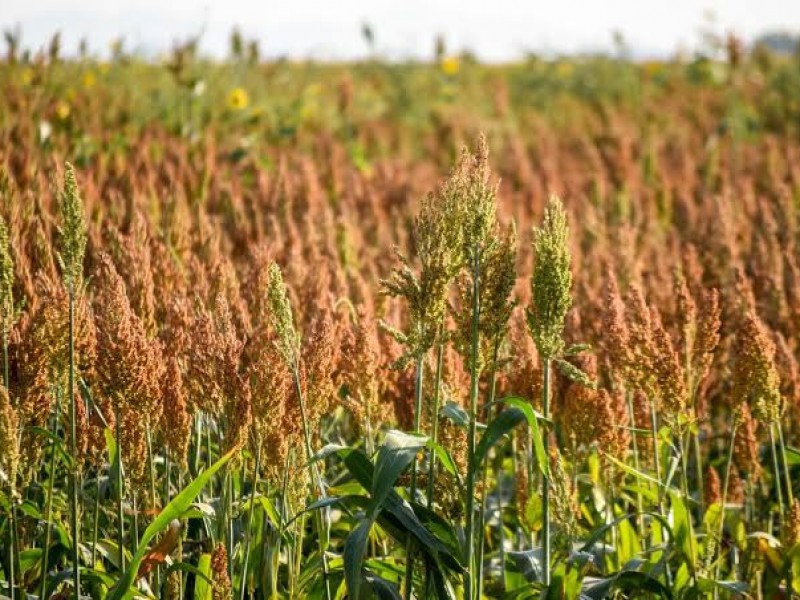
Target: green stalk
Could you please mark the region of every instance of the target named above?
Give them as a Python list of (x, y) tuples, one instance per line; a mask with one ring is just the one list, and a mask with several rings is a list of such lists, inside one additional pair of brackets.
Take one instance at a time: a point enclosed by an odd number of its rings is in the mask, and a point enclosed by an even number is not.
[[(483, 471), (482, 489), (483, 493), (481, 498), (479, 520), (479, 540), (477, 562), (478, 572), (477, 595), (478, 599), (482, 597), (484, 578), (484, 553), (483, 534), (485, 526), (486, 501), (487, 497), (486, 491), (488, 488), (488, 463), (489, 459), (488, 454), (484, 459), (482, 467)], [(494, 405), (496, 390), (496, 367), (500, 340), (498, 336), (495, 340), (493, 349), (492, 362), (492, 370), (490, 374), (490, 384), (488, 401), (485, 409), (487, 422), (488, 423), (496, 412)], [(499, 484), (500, 483), (499, 470), (495, 475), (498, 488), (498, 506), (500, 504)], [(502, 519), (500, 517), (500, 528), (502, 532)], [(500, 516), (502, 517), (502, 507), (500, 508)], [(495, 450), (498, 455), (499, 451)]]
[(775, 477), (775, 484), (778, 500), (780, 517), (779, 522), (782, 524), (784, 520), (785, 508), (783, 497), (780, 470), (777, 454), (776, 442), (774, 432), (774, 423), (769, 424), (770, 447)]
[[(638, 516), (637, 522), (640, 538), (643, 546), (646, 545), (645, 525), (643, 515), (643, 501), (642, 494), (637, 485), (636, 499)], [(638, 431), (633, 431), (631, 436), (634, 467), (638, 473), (641, 471), (637, 437)], [(637, 429), (636, 424), (632, 396), (629, 392), (625, 391), (627, 402), (629, 421), (633, 429)]]
[[(774, 425), (778, 433), (778, 442), (780, 447), (781, 457), (784, 472), (785, 482), (787, 490), (787, 501), (790, 512), (794, 504), (794, 498), (789, 465), (787, 461), (787, 457), (784, 437), (781, 424), (778, 420)], [(793, 580), (793, 571), (791, 562), (790, 560), (786, 575), (786, 586), (788, 593), (788, 597), (794, 597)]]
[[(444, 341), (442, 338), (444, 328), (440, 325), (437, 337), (438, 339), (436, 370), (435, 374), (434, 385), (433, 405), (431, 411), (431, 438), (434, 443), (438, 442), (438, 438), (441, 382), (443, 367)], [(427, 502), (427, 508), (433, 509), (435, 497), (435, 485), (436, 453), (432, 450), (429, 455)]]
[(132, 518), (133, 524), (132, 539), (130, 540), (131, 546), (131, 552), (134, 556), (138, 545), (139, 535), (139, 525), (138, 512), (139, 510), (137, 500), (137, 493), (135, 488), (132, 493), (131, 501), (132, 505)]
[[(678, 445), (678, 450), (681, 456), (681, 480), (683, 496), (688, 505), (690, 499), (689, 490), (687, 469), (688, 463), (688, 458), (685, 449), (686, 445), (681, 435), (678, 431), (677, 441)], [(693, 585), (697, 585), (697, 578), (696, 574), (697, 562), (693, 521), (691, 510), (689, 510), (688, 526), (689, 532), (688, 537), (690, 541), (690, 557), (688, 557), (691, 563), (690, 568)]]
[(790, 469), (787, 458), (785, 441), (781, 423), (776, 421), (775, 425), (778, 435), (778, 441), (780, 446), (782, 462), (784, 471), (785, 482), (787, 490), (787, 501), (790, 508), (794, 503), (794, 497)]
[[(725, 520), (727, 499), (731, 468), (733, 457), (738, 415), (737, 413), (733, 419), (728, 449), (726, 458), (725, 469), (723, 480), (720, 521), (718, 533), (718, 545), (720, 555), (716, 563), (714, 578), (718, 580), (720, 576), (720, 571), (722, 560), (722, 541), (724, 533), (724, 526)], [(716, 600), (719, 596), (719, 592), (715, 588), (714, 597)]]
[(241, 588), (240, 599), (244, 600), (247, 586), (247, 572), (249, 560), (253, 525), (253, 517), (255, 510), (255, 499), (257, 492), (260, 467), (261, 453), (261, 444), (257, 442), (255, 466), (253, 476), (253, 486), (251, 496), (250, 509), (248, 517), (248, 521), (241, 577)]
[(68, 316), (69, 360), (68, 385), (70, 413), (70, 452), (75, 464), (70, 473), (71, 500), (70, 507), (71, 529), (73, 546), (72, 559), (74, 564), (73, 573), (73, 581), (76, 597), (80, 598), (81, 590), (80, 565), (80, 552), (79, 548), (80, 540), (79, 511), (79, 459), (77, 455), (77, 412), (75, 394), (74, 333), (74, 285), (70, 283), (68, 294)]
[[(551, 580), (551, 532), (550, 509), (549, 469), (543, 469), (542, 481), (543, 531), (543, 541), (544, 585), (549, 587)], [(544, 359), (543, 364), (543, 414), (544, 420), (541, 432), (543, 445), (547, 449), (548, 437), (548, 426), (547, 421), (550, 417), (550, 408), (549, 404), (550, 396), (550, 359)]]
[[(279, 558), (283, 531), (288, 520), (288, 485), (289, 469), (293, 453), (290, 448), (286, 458), (284, 470), (284, 476), (282, 484), (281, 509), (281, 530), (279, 533), (275, 551)], [(292, 549), (290, 546), (287, 550), (287, 567), (288, 571), (287, 575), (289, 598), (294, 597), (294, 591), (293, 562)], [(272, 598), (277, 598), (278, 569), (271, 563), (271, 568), (274, 568), (271, 581), (272, 593)]]
[[(155, 462), (155, 457), (153, 452), (152, 435), (149, 421), (146, 426), (146, 447), (149, 460), (149, 472), (151, 499), (151, 503), (153, 510), (156, 510), (157, 506), (156, 481)], [(155, 568), (155, 590), (161, 590), (161, 569), (160, 565)]]
[[(179, 597), (182, 598), (184, 597), (184, 592), (185, 582), (184, 575), (179, 571), (180, 580), (179, 578)], [(183, 490), (183, 473), (181, 469), (177, 469), (177, 490)], [(182, 561), (183, 557), (183, 543), (185, 534), (185, 530), (183, 528), (180, 533), (179, 552), (179, 557)]]
[(120, 572), (124, 572), (125, 568), (124, 541), (124, 533), (125, 529), (123, 505), (124, 491), (123, 463), (121, 439), (121, 433), (119, 404), (117, 400), (115, 404), (115, 432), (117, 447), (117, 460), (118, 464), (117, 473), (117, 507), (118, 529), (118, 559)]
[[(305, 405), (305, 401), (300, 384), (299, 370), (296, 364), (292, 368), (295, 391), (297, 395), (301, 413), (309, 472), (312, 482), (316, 482), (319, 489), (319, 496), (321, 500), (327, 497), (323, 482), (318, 470), (316, 462), (311, 462), (313, 455), (310, 430)], [(324, 587), (326, 600), (331, 600), (331, 594), (326, 551), (326, 540), (327, 532), (324, 525), (322, 511), (314, 511), (320, 552), (323, 570)]]
[(705, 512), (705, 500), (704, 477), (702, 463), (702, 457), (699, 433), (696, 432), (692, 434), (694, 447), (695, 468), (696, 472), (699, 507), (698, 507), (700, 519), (702, 519)]
[(40, 590), (40, 598), (46, 598), (46, 588), (49, 559), (49, 551), (51, 540), (53, 496), (55, 473), (57, 462), (56, 442), (57, 436), (59, 419), (61, 408), (61, 395), (59, 391), (56, 394), (56, 405), (55, 416), (52, 431), (52, 440), (50, 446), (51, 457), (50, 458), (50, 472), (47, 490), (47, 515), (46, 524), (45, 545), (43, 550), (41, 583)]
[[(424, 354), (417, 357), (416, 367), (415, 390), (414, 427), (415, 433), (419, 433), (422, 407), (424, 369)], [(406, 546), (405, 594), (405, 600), (410, 600), (413, 589), (413, 550), (411, 537), (409, 535)], [(412, 466), (410, 493), (410, 501), (414, 502), (416, 498), (417, 486), (417, 461), (415, 456)]]
[(470, 415), (468, 442), (467, 504), (465, 542), (466, 540), (466, 570), (464, 575), (465, 591), (465, 600), (475, 600), (474, 575), (474, 543), (475, 524), (474, 520), (476, 475), (479, 465), (475, 465), (475, 453), (477, 442), (478, 381), (477, 361), (478, 357), (480, 305), (480, 260), (476, 255), (472, 261), (472, 306), (470, 360)]
[(92, 568), (95, 568), (96, 562), (96, 556), (99, 528), (100, 506), (100, 481), (99, 472), (95, 474), (96, 483), (95, 488), (95, 498), (93, 514), (92, 545)]
[(10, 594), (11, 600), (15, 600), (17, 598), (16, 589), (16, 569), (15, 565), (17, 552), (18, 552), (15, 532), (16, 528), (16, 523), (14, 503), (14, 499), (12, 496), (11, 501), (11, 506), (9, 512), (8, 522), (9, 526), (9, 547), (11, 551), (9, 558), (10, 567), (9, 568), (9, 578)]

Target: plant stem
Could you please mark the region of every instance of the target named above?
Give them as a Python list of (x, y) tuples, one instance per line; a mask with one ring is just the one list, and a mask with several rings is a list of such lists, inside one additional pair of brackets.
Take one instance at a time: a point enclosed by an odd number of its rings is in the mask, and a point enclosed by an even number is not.
[(777, 454), (776, 442), (774, 432), (774, 423), (769, 424), (770, 447), (775, 477), (775, 485), (778, 501), (780, 518), (779, 523), (783, 524), (785, 512), (785, 507), (783, 498), (781, 477)]
[[(424, 367), (424, 355), (420, 355), (417, 359), (416, 366), (415, 391), (415, 403), (413, 420), (414, 432), (419, 434), (422, 406)], [(408, 536), (406, 547), (405, 592), (405, 599), (410, 600), (413, 588), (413, 549), (411, 536)], [(416, 498), (417, 486), (417, 461), (415, 456), (412, 467), (410, 490), (410, 501), (414, 502)]]
[[(316, 482), (319, 490), (319, 496), (322, 500), (327, 497), (323, 481), (319, 473), (316, 462), (311, 462), (313, 454), (311, 435), (304, 398), (300, 382), (298, 365), (295, 364), (292, 369), (295, 390), (300, 408), (304, 434), (307, 458), (309, 466), (309, 472), (312, 482)], [(314, 511), (320, 552), (323, 570), (324, 587), (326, 600), (331, 600), (331, 595), (326, 552), (326, 543), (327, 531), (324, 524), (323, 511)]]
[[(146, 426), (146, 440), (147, 452), (149, 460), (149, 472), (151, 499), (151, 503), (153, 511), (157, 510), (156, 478), (155, 457), (153, 452), (152, 435), (150, 424), (148, 422)], [(155, 589), (160, 591), (161, 585), (161, 569), (160, 565), (155, 568)]]
[[(479, 518), (479, 540), (477, 562), (478, 573), (477, 594), (478, 599), (482, 596), (484, 577), (484, 549), (483, 538), (485, 526), (486, 503), (487, 497), (486, 491), (488, 488), (488, 463), (489, 459), (488, 454), (484, 459), (482, 467), (483, 471), (482, 490)], [(496, 412), (494, 405), (496, 390), (496, 367), (500, 340), (497, 336), (493, 347), (492, 362), (492, 369), (490, 375), (489, 397), (485, 408), (487, 423)], [(496, 480), (498, 501), (498, 505), (500, 505), (500, 495), (499, 486), (500, 476), (498, 471), (495, 475)], [(502, 519), (500, 519), (500, 526), (502, 530)]]
[(255, 512), (255, 499), (257, 492), (260, 467), (261, 453), (261, 444), (257, 443), (255, 464), (253, 476), (253, 485), (251, 494), (250, 509), (248, 517), (248, 521), (241, 577), (241, 588), (240, 599), (244, 600), (247, 586), (247, 575), (253, 524), (253, 516)]
[[(281, 511), (281, 521), (275, 551), (279, 557), (283, 531), (288, 520), (288, 487), (289, 469), (291, 464), (293, 453), (291, 448), (287, 454), (284, 469), (284, 476), (282, 484)], [(290, 546), (287, 550), (287, 564), (288, 574), (287, 574), (289, 598), (294, 597), (294, 585), (293, 570), (292, 549)], [(277, 582), (278, 574), (276, 568), (272, 575), (271, 585), (273, 598), (277, 598)]]
[[(688, 459), (686, 451), (686, 445), (680, 432), (678, 432), (677, 440), (678, 448), (681, 458), (681, 478), (682, 490), (685, 502), (688, 504), (690, 499), (687, 470), (688, 466)], [(692, 513), (691, 508), (688, 511), (688, 520), (690, 556), (688, 558), (690, 562), (690, 568), (693, 585), (697, 584), (696, 572), (697, 566), (696, 548), (695, 546), (696, 542), (694, 532)]]
[(50, 446), (51, 457), (50, 458), (50, 470), (47, 489), (47, 512), (45, 542), (42, 560), (42, 570), (40, 592), (40, 598), (46, 598), (46, 592), (47, 574), (49, 567), (49, 551), (51, 540), (53, 496), (55, 473), (57, 462), (56, 442), (61, 408), (61, 394), (60, 391), (56, 393), (56, 405), (54, 421), (52, 431), (52, 440)]
[(92, 568), (95, 568), (96, 562), (96, 557), (97, 545), (99, 530), (100, 502), (100, 480), (99, 473), (95, 473), (95, 498), (93, 515), (92, 546), (91, 564)]
[(789, 464), (787, 458), (785, 441), (781, 423), (779, 421), (774, 424), (778, 434), (778, 441), (780, 446), (782, 463), (784, 471), (785, 484), (787, 489), (787, 503), (790, 508), (794, 503), (794, 495)]
[(701, 521), (705, 512), (705, 500), (704, 477), (702, 465), (702, 457), (699, 433), (695, 432), (692, 436), (693, 438), (695, 465), (699, 506), (698, 507), (698, 513)]
[(118, 400), (115, 404), (115, 432), (117, 448), (117, 471), (116, 475), (117, 495), (118, 540), (118, 559), (120, 571), (124, 573), (125, 567), (124, 542), (125, 529), (123, 505), (124, 493), (123, 461), (122, 452), (120, 414)]
[(69, 352), (68, 386), (70, 413), (70, 452), (74, 462), (70, 475), (71, 499), (70, 507), (71, 529), (73, 548), (72, 556), (73, 564), (73, 580), (76, 597), (80, 599), (81, 591), (80, 566), (80, 550), (79, 501), (78, 494), (80, 462), (77, 453), (77, 411), (75, 393), (74, 318), (74, 286), (70, 282), (68, 297), (68, 328)]
[(480, 466), (475, 464), (475, 452), (477, 443), (478, 391), (479, 387), (478, 358), (480, 307), (480, 259), (476, 251), (472, 261), (472, 292), (471, 339), (469, 360), (470, 374), (470, 403), (468, 443), (468, 457), (466, 523), (465, 541), (466, 545), (466, 571), (464, 576), (465, 590), (465, 600), (474, 600), (476, 592), (473, 579), (475, 571), (474, 557), (475, 511), (475, 487), (477, 472)]
[[(549, 467), (548, 469), (541, 469), (543, 473), (542, 478), (543, 535), (543, 549), (544, 585), (549, 587), (551, 579), (551, 537), (550, 504)], [(548, 438), (548, 423), (547, 421), (550, 417), (550, 408), (549, 404), (550, 394), (550, 359), (544, 359), (543, 364), (543, 388), (542, 392), (543, 404), (543, 414), (544, 420), (541, 431), (543, 445), (547, 450)]]
[[(443, 366), (444, 344), (442, 337), (443, 332), (443, 328), (440, 324), (438, 335), (437, 359), (434, 386), (433, 405), (431, 411), (431, 438), (434, 443), (438, 443), (439, 416), (440, 404), (441, 382)], [(429, 455), (427, 502), (428, 509), (433, 509), (435, 497), (435, 485), (436, 453), (432, 450)]]
[[(631, 438), (634, 467), (637, 472), (641, 470), (637, 438), (638, 434), (635, 418), (632, 395), (629, 392), (625, 391), (627, 402), (629, 421), (633, 429)], [(643, 500), (641, 491), (638, 488), (636, 492), (637, 510), (637, 524), (642, 545), (646, 547), (645, 525), (643, 515)]]
[[(726, 458), (725, 469), (723, 480), (720, 519), (718, 534), (719, 557), (716, 563), (714, 579), (719, 579), (722, 560), (722, 541), (724, 533), (724, 529), (727, 499), (731, 468), (733, 457), (736, 432), (738, 418), (738, 414), (735, 414), (732, 423), (729, 444)], [(719, 596), (718, 590), (715, 589), (714, 595), (715, 599)]]
[(16, 588), (16, 568), (15, 564), (17, 551), (17, 544), (15, 532), (16, 530), (16, 523), (14, 503), (13, 495), (10, 500), (11, 504), (8, 517), (9, 535), (9, 547), (10, 551), (9, 562), (9, 571), (8, 575), (9, 579), (10, 595), (11, 600), (17, 599)]

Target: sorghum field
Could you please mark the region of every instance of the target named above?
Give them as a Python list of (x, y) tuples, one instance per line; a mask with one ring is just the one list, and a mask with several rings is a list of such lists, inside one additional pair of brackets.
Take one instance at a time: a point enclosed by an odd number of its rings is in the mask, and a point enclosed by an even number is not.
[(491, 67), (459, 55), (425, 63), (265, 61), (237, 35), (229, 61), (209, 63), (188, 43), (160, 61), (144, 61), (117, 47), (112, 59), (60, 58), (58, 37), (47, 52), (31, 55), (10, 35), (0, 75), (0, 301), (3, 367), (0, 410), (0, 595), (10, 598), (409, 599), (792, 598), (800, 591), (800, 290), (800, 59), (728, 42), (726, 59), (640, 63), (614, 58), (536, 59)]

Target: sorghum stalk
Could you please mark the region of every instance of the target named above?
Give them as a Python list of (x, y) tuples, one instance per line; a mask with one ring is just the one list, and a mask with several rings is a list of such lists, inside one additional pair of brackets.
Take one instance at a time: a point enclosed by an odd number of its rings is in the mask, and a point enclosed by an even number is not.
[(100, 503), (100, 481), (99, 472), (94, 475), (96, 480), (95, 491), (95, 498), (93, 514), (92, 545), (91, 563), (93, 568), (95, 568), (96, 562), (96, 554), (99, 531)]
[[(635, 431), (636, 427), (635, 415), (633, 405), (632, 395), (626, 391), (625, 394), (627, 402), (629, 421), (632, 425), (634, 430), (631, 439), (634, 468), (640, 472), (640, 462), (637, 437), (638, 437), (638, 431)], [(645, 536), (643, 512), (643, 501), (641, 492), (638, 488), (636, 492), (637, 510), (638, 515), (637, 520), (639, 534), (643, 544), (645, 544)]]
[(785, 479), (785, 483), (787, 488), (787, 494), (788, 504), (790, 507), (794, 505), (794, 496), (789, 465), (787, 459), (786, 447), (781, 422), (774, 423), (778, 433), (778, 439), (780, 446)]
[[(415, 388), (414, 429), (415, 433), (419, 433), (422, 407), (424, 368), (424, 353), (417, 358), (416, 367)], [(410, 600), (412, 595), (413, 585), (413, 541), (409, 535), (406, 546), (405, 594), (406, 600)], [(414, 502), (416, 498), (417, 486), (417, 461), (415, 456), (412, 466), (410, 493), (410, 501)]]
[[(288, 488), (289, 470), (292, 460), (292, 452), (291, 448), (287, 454), (284, 469), (284, 475), (282, 483), (281, 502), (281, 530), (278, 535), (275, 553), (279, 556), (283, 530), (288, 519)], [(294, 581), (292, 565), (292, 548), (287, 548), (288, 590), (288, 594), (290, 598), (294, 597)], [(278, 569), (278, 563), (272, 561), (270, 565), (271, 573), (271, 579), (272, 597), (277, 599)]]
[[(298, 364), (294, 363), (292, 371), (294, 386), (300, 408), (305, 442), (307, 459), (309, 463), (309, 474), (312, 480), (318, 486), (320, 500), (327, 497), (323, 481), (318, 470), (317, 463), (311, 461), (313, 453), (310, 428), (308, 422), (305, 401), (300, 384)], [(326, 600), (331, 600), (331, 595), (326, 552), (326, 539), (327, 533), (321, 511), (315, 511), (315, 521), (323, 570), (324, 586)]]
[[(722, 547), (721, 540), (723, 539), (727, 500), (730, 478), (731, 468), (733, 460), (735, 441), (739, 415), (736, 413), (733, 417), (730, 436), (725, 465), (725, 470), (722, 489), (721, 502), (720, 522), (719, 524), (717, 545), (719, 549), (720, 555), (716, 563), (715, 572), (715, 579), (719, 578), (722, 559)], [(718, 598), (718, 591), (715, 590), (715, 598)]]
[(244, 600), (247, 586), (247, 572), (249, 560), (253, 525), (253, 518), (255, 510), (255, 498), (257, 493), (261, 456), (261, 444), (257, 443), (255, 464), (253, 476), (253, 486), (251, 495), (250, 510), (249, 512), (243, 561), (241, 577), (241, 588), (240, 599)]
[(478, 379), (478, 357), (480, 306), (480, 281), (481, 277), (479, 256), (475, 253), (472, 262), (472, 313), (470, 355), (470, 415), (468, 439), (468, 460), (466, 510), (466, 563), (467, 569), (464, 577), (465, 585), (465, 596), (467, 600), (474, 600), (476, 591), (473, 584), (474, 562), (474, 501), (476, 477), (479, 466), (475, 464), (475, 451), (477, 443)]
[(785, 508), (782, 489), (782, 478), (781, 478), (774, 432), (774, 423), (769, 423), (768, 427), (770, 440), (770, 448), (774, 472), (776, 490), (780, 515), (780, 522), (782, 525), (785, 512), (784, 513)]
[[(486, 407), (486, 421), (490, 422), (495, 410), (494, 403), (496, 391), (496, 368), (500, 338), (496, 337), (493, 348), (492, 361), (492, 369), (490, 375), (489, 395)], [(482, 466), (483, 470), (482, 493), (480, 507), (478, 531), (479, 535), (479, 540), (482, 540), (485, 526), (485, 519), (488, 482), (488, 464), (489, 456), (484, 458)], [(478, 545), (478, 554), (477, 559), (478, 575), (477, 594), (478, 598), (482, 598), (484, 578), (484, 543), (480, 541)], [(502, 536), (502, 508), (499, 490), (500, 480), (500, 470), (496, 470), (495, 476), (498, 489), (498, 503), (500, 514), (499, 523)], [(503, 558), (503, 553), (501, 547), (501, 566)]]
[[(678, 432), (677, 440), (678, 446), (678, 451), (681, 456), (681, 482), (684, 499), (688, 502), (690, 499), (687, 468), (688, 470), (688, 458), (686, 452), (686, 445), (680, 432)], [(688, 558), (690, 561), (690, 568), (693, 585), (696, 585), (697, 581), (696, 569), (697, 565), (693, 519), (691, 515), (691, 511), (689, 511), (689, 516), (688, 520), (690, 555)]]
[[(528, 310), (528, 329), (536, 345), (543, 363), (543, 411), (545, 419), (549, 419), (550, 373), (551, 360), (558, 357), (564, 349), (563, 333), (567, 313), (571, 305), (571, 289), (572, 285), (571, 258), (568, 243), (569, 232), (567, 224), (566, 214), (558, 197), (553, 197), (545, 209), (542, 227), (534, 229), (533, 245), (535, 253), (534, 269), (531, 277), (532, 303)], [(544, 521), (543, 525), (544, 583), (549, 586), (551, 577), (550, 552), (549, 465), (542, 465), (542, 489)], [(542, 442), (547, 447), (548, 426), (546, 420), (541, 430)]]
[(80, 598), (80, 551), (79, 496), (80, 474), (79, 458), (77, 454), (77, 410), (75, 394), (74, 326), (74, 289), (71, 283), (69, 289), (69, 322), (68, 326), (69, 344), (69, 366), (68, 387), (70, 399), (70, 451), (75, 464), (71, 472), (70, 484), (71, 492), (71, 502), (70, 506), (73, 549), (72, 557), (74, 564), (74, 583), (76, 596)]
[[(291, 373), (296, 396), (299, 404), (309, 472), (312, 486), (318, 486), (320, 499), (324, 499), (326, 495), (324, 483), (318, 471), (317, 462), (312, 462), (313, 452), (310, 427), (300, 379), (300, 338), (294, 326), (294, 318), (281, 271), (277, 264), (273, 262), (269, 268), (269, 277), (268, 298), (271, 309), (271, 317), (277, 336), (277, 347)], [(315, 511), (315, 519), (322, 565), (326, 600), (331, 600), (331, 595), (326, 552), (326, 539), (328, 534), (321, 511)], [(303, 524), (305, 512), (299, 520)], [(303, 555), (301, 546), (297, 556)]]
[[(156, 510), (157, 504), (156, 483), (155, 462), (155, 457), (153, 451), (152, 437), (150, 425), (148, 420), (146, 427), (146, 442), (147, 454), (149, 462), (149, 473), (151, 500), (153, 510)], [(155, 568), (155, 589), (160, 591), (161, 587), (160, 583), (161, 579), (161, 570), (160, 565)]]
[[(549, 469), (542, 474), (542, 506), (544, 517), (542, 532), (543, 536), (543, 542), (544, 582), (545, 586), (549, 586), (550, 582), (551, 532), (550, 509), (550, 492)], [(542, 390), (543, 412), (544, 421), (542, 424), (542, 430), (541, 434), (547, 448), (548, 430), (547, 422), (550, 417), (549, 403), (550, 395), (550, 360), (546, 358), (543, 361), (543, 385)]]
[(81, 588), (80, 584), (79, 517), (79, 500), (78, 493), (80, 482), (79, 463), (77, 453), (77, 413), (75, 391), (74, 320), (74, 308), (76, 292), (81, 283), (86, 240), (86, 234), (81, 201), (73, 167), (67, 162), (64, 179), (64, 183), (60, 196), (60, 205), (62, 232), (62, 246), (59, 255), (63, 279), (68, 292), (68, 312), (69, 322), (68, 327), (69, 347), (68, 370), (68, 382), (70, 433), (70, 451), (75, 463), (70, 473), (70, 487), (71, 491), (70, 512), (73, 548), (72, 557), (74, 564), (73, 581), (76, 595), (80, 596)]
[(49, 477), (47, 489), (47, 512), (45, 542), (42, 558), (42, 570), (40, 590), (40, 598), (46, 598), (46, 590), (49, 556), (49, 550), (51, 538), (53, 499), (54, 480), (57, 461), (56, 442), (58, 430), (59, 417), (61, 410), (61, 396), (60, 391), (57, 391), (54, 421), (52, 431), (52, 440), (50, 446), (50, 453), (51, 451)]
[(125, 527), (123, 506), (124, 492), (124, 482), (122, 449), (121, 428), (120, 422), (121, 418), (118, 399), (115, 403), (115, 433), (117, 448), (117, 476), (116, 480), (117, 492), (118, 548), (118, 558), (120, 571), (124, 573), (125, 567), (124, 543)]
[[(431, 410), (431, 439), (435, 444), (438, 440), (438, 434), (441, 386), (444, 350), (444, 341), (442, 338), (443, 328), (440, 324), (438, 335), (436, 373), (435, 371), (433, 403)], [(429, 457), (428, 478), (427, 505), (429, 509), (433, 508), (435, 497), (435, 486), (436, 452), (430, 452)]]

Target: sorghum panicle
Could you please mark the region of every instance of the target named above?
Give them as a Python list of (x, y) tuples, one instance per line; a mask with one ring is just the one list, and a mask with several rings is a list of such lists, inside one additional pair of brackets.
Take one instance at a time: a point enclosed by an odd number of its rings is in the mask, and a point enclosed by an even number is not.
[(535, 255), (534, 269), (531, 279), (531, 290), (532, 302), (528, 311), (528, 326), (541, 356), (546, 359), (554, 358), (562, 351), (564, 343), (562, 337), (566, 316), (571, 304), (572, 275), (570, 269), (571, 258), (568, 242), (569, 233), (566, 214), (560, 200), (554, 196), (546, 207), (542, 227), (534, 230), (534, 238), (533, 247)]

